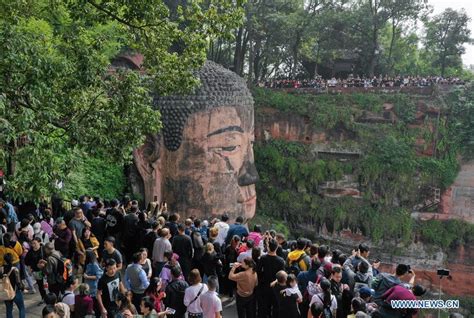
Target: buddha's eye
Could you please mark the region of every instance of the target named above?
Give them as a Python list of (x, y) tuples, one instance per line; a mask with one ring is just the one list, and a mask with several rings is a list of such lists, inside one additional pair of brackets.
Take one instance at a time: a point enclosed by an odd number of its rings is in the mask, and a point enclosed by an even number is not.
[(216, 153), (224, 155), (231, 155), (237, 152), (237, 151), (240, 146), (239, 145), (235, 145), (233, 146), (217, 147), (213, 148)]

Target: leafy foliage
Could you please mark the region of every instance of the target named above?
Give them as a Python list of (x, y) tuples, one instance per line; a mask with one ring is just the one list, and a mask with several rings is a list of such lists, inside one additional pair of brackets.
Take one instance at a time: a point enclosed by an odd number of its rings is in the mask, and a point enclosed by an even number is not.
[[(66, 181), (69, 172), (79, 163), (78, 154), (98, 156), (119, 163), (130, 161), (132, 149), (140, 145), (147, 133), (155, 133), (161, 128), (160, 114), (152, 108), (152, 92), (162, 94), (187, 91), (197, 83), (191, 72), (204, 63), (208, 41), (217, 36), (227, 36), (241, 19), (241, 3), (236, 6), (224, 0), (210, 0), (206, 9), (193, 0), (184, 7), (167, 5), (163, 0), (141, 1), (107, 1), (85, 0), (64, 1), (50, 0), (23, 0), (19, 1), (0, 1), (0, 166), (6, 170), (8, 191), (11, 197), (33, 199), (56, 190), (55, 181)], [(143, 53), (146, 74), (118, 69), (110, 70), (110, 62), (123, 48)]]
[[(420, 156), (416, 139), (423, 135), (430, 148), (435, 139), (433, 130), (422, 131), (418, 128), (411, 127), (417, 108), (418, 100), (416, 96), (399, 94), (333, 95), (326, 96), (298, 95), (259, 89), (256, 94), (257, 114), (264, 107), (274, 107), (288, 114), (294, 112), (309, 119), (316, 111), (324, 114), (348, 108), (352, 116), (345, 119), (339, 117), (336, 128), (332, 123), (329, 127), (336, 130), (350, 128), (354, 134), (351, 141), (343, 144), (343, 150), (353, 146), (364, 153), (359, 159), (345, 160), (326, 159), (313, 153), (312, 146), (278, 140), (272, 140), (256, 144), (255, 148), (256, 162), (261, 179), (257, 185), (259, 213), (277, 220), (281, 220), (290, 227), (292, 233), (316, 237), (324, 227), (332, 234), (346, 228), (364, 234), (375, 242), (388, 241), (410, 243), (416, 235), (425, 242), (445, 248), (458, 244), (471, 244), (474, 238), (472, 225), (461, 221), (450, 221), (446, 224), (440, 221), (416, 222), (411, 218), (411, 210), (427, 195), (424, 191), (437, 187), (444, 189), (450, 186), (456, 177), (459, 169), (458, 157), (460, 152), (466, 154), (470, 152), (473, 127), (471, 117), (473, 91), (469, 85), (444, 96), (432, 97), (427, 103), (435, 102), (442, 105), (437, 133), (436, 153), (432, 156)], [(335, 198), (321, 196), (321, 186), (331, 180), (340, 180), (346, 174), (352, 175), (363, 192), (362, 198), (343, 197)], [(366, 109), (377, 112), (384, 103), (393, 103), (398, 119), (398, 124), (371, 124), (355, 122), (353, 117)], [(328, 129), (328, 125), (312, 120), (313, 128)], [(435, 126), (437, 119), (426, 118), (425, 127)], [(339, 142), (329, 136), (327, 141), (331, 147), (337, 147)], [(289, 108), (292, 103), (300, 102), (305, 106)]]

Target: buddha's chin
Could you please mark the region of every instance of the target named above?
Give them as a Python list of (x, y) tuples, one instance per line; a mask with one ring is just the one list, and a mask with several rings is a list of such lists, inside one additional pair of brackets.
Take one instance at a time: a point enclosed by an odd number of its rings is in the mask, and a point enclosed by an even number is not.
[(243, 210), (245, 215), (245, 219), (248, 220), (252, 219), (255, 215), (256, 209), (256, 196), (254, 196), (254, 197), (243, 203)]

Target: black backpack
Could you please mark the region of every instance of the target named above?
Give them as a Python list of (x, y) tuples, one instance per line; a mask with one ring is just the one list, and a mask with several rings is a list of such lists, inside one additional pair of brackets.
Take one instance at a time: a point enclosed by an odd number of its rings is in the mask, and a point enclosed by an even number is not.
[(304, 253), (295, 261), (287, 261), (289, 262), (287, 268), (286, 267), (286, 272), (289, 274), (293, 274), (297, 277), (301, 270), (299, 263), (305, 258), (306, 254)]
[(318, 297), (324, 305), (323, 306), (323, 311), (319, 317), (320, 318), (331, 318), (333, 317), (332, 312), (330, 306), (331, 308), (332, 299), (332, 295), (331, 298), (331, 303), (329, 305), (325, 304), (324, 304), (324, 300), (318, 295)]

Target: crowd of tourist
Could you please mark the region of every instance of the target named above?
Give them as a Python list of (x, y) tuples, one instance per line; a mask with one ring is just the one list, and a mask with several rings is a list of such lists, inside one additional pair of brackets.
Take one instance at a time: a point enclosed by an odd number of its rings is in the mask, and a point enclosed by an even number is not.
[[(137, 201), (129, 200), (104, 202), (100, 199), (82, 196), (79, 201), (72, 201), (72, 208), (67, 210), (45, 204), (23, 208), (21, 213), (10, 203), (0, 200), (0, 264), (4, 277), (9, 279), (0, 294), (6, 304), (6, 317), (13, 318), (13, 306), (18, 307), (20, 317), (25, 317), (24, 293), (40, 293), (42, 317), (136, 317), (191, 317), (218, 318), (222, 316), (223, 304), (236, 304), (238, 318), (392, 317), (412, 317), (417, 310), (393, 309), (390, 305), (391, 300), (412, 300), (425, 293), (425, 288), (415, 283), (415, 274), (408, 264), (398, 264), (394, 273), (379, 272), (380, 260), (370, 258), (370, 248), (365, 244), (361, 244), (348, 253), (302, 238), (290, 242), (283, 234), (255, 225), (249, 229), (240, 216), (231, 221), (226, 214), (206, 221), (193, 217), (182, 219), (179, 213), (168, 211), (166, 203), (151, 202), (146, 211), (140, 211)], [(8, 283), (12, 292), (6, 292)]]
[(464, 85), (465, 83), (462, 79), (455, 77), (425, 76), (397, 76), (393, 77), (389, 76), (375, 76), (371, 78), (349, 75), (348, 78), (343, 79), (334, 77), (326, 80), (320, 77), (309, 80), (300, 80), (284, 79), (262, 82), (257, 85), (262, 87), (273, 88), (313, 88), (317, 89), (336, 88), (350, 88), (354, 87), (365, 88), (372, 88), (377, 87), (381, 88), (386, 87), (428, 87), (436, 84), (445, 85)]

